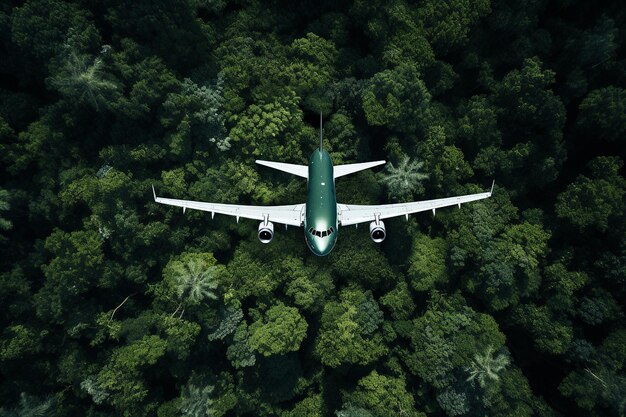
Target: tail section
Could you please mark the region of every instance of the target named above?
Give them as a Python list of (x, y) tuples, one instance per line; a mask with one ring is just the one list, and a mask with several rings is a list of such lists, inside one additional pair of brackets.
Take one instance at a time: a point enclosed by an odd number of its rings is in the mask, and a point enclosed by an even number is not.
[(261, 160), (256, 160), (255, 162), (260, 165), (266, 166), (275, 169), (308, 179), (308, 166), (304, 165), (301, 165), (285, 163), (269, 161)]
[(361, 163), (350, 164), (340, 165), (334, 166), (334, 178), (336, 178), (370, 168), (387, 163), (383, 160), (378, 160), (380, 161), (376, 161)]
[[(301, 165), (278, 162), (262, 160), (256, 160), (257, 164), (265, 166), (301, 177), (308, 179), (308, 171), (309, 167), (305, 165)], [(385, 163), (387, 161), (382, 160), (370, 162), (349, 164), (334, 166), (334, 178), (336, 178), (380, 165)], [(319, 152), (320, 158), (322, 158), (323, 148), (323, 116), (320, 111), (320, 137)]]
[(320, 147), (319, 149), (321, 153), (323, 150), (323, 133), (322, 116), (322, 112), (320, 112)]

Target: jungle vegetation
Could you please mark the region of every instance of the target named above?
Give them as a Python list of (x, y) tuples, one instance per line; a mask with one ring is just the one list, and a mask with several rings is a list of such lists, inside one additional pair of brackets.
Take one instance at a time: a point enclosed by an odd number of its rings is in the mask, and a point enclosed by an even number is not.
[[(0, 416), (120, 416), (439, 417), (624, 416), (626, 412), (626, 178), (626, 9), (621, 1), (543, 0), (304, 1), (270, 0), (3, 0), (0, 11)], [(290, 204), (304, 202), (305, 182), (254, 164), (256, 158), (303, 164), (317, 144), (319, 111), (324, 113), (325, 145), (336, 164), (386, 159), (390, 165), (337, 180), (339, 202), (376, 204), (484, 191), (497, 179), (492, 199), (387, 222), (388, 237), (380, 246), (371, 241), (365, 228), (342, 228), (336, 249), (326, 258), (317, 258), (308, 251), (299, 228), (279, 229), (270, 245), (258, 243), (255, 222), (160, 206), (152, 201), (151, 183), (163, 196), (238, 204)]]

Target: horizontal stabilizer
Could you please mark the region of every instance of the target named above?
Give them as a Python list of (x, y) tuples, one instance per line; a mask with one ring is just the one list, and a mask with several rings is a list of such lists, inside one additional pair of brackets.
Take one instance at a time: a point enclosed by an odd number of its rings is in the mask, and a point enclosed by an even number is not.
[(302, 177), (304, 178), (308, 178), (308, 166), (304, 165), (301, 165), (285, 163), (261, 160), (254, 161), (258, 164), (272, 168), (278, 170)]
[(386, 163), (383, 159), (379, 161), (375, 161), (362, 163), (349, 164), (341, 165), (334, 166), (334, 178), (336, 178), (363, 170), (371, 168)]

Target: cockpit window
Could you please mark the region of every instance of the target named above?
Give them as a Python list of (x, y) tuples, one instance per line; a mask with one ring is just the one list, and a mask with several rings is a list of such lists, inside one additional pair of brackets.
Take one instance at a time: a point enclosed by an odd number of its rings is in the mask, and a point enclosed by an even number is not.
[(316, 230), (313, 228), (309, 228), (309, 230), (308, 230), (310, 234), (320, 237), (325, 237), (329, 236), (334, 232), (334, 228), (332, 227), (330, 227), (330, 228), (324, 231), (320, 231)]

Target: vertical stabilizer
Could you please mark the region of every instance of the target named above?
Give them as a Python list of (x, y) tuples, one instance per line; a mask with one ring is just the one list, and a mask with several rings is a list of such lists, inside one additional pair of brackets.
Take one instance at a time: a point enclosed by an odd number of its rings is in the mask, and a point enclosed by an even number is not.
[(322, 119), (322, 112), (320, 112), (320, 152), (324, 151), (323, 150), (323, 136)]

